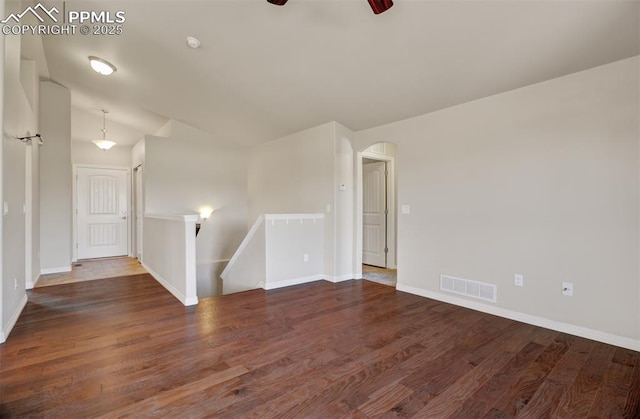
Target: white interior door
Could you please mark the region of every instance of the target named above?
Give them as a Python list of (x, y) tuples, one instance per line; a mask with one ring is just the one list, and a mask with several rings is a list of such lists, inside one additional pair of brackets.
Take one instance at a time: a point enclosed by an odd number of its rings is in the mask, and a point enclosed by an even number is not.
[(386, 268), (387, 264), (386, 258), (387, 252), (387, 231), (386, 220), (388, 211), (387, 210), (386, 176), (387, 176), (386, 162), (372, 162), (363, 164), (363, 263), (366, 264)]
[(127, 255), (128, 246), (127, 227), (128, 202), (127, 181), (127, 170), (93, 168), (77, 168), (77, 241), (78, 259), (100, 258)]

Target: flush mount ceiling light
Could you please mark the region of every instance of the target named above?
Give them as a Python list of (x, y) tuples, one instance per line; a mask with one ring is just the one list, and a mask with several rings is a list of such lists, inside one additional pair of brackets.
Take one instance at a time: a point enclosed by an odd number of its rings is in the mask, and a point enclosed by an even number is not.
[(107, 61), (101, 58), (94, 56), (89, 56), (90, 65), (93, 70), (98, 73), (102, 75), (106, 75), (106, 76), (110, 75), (117, 70), (115, 66)]
[[(367, 0), (375, 14), (379, 14), (387, 10), (393, 6), (393, 0)], [(266, 0), (270, 3), (276, 5), (281, 6), (287, 3), (287, 0)]]
[(93, 143), (97, 146), (104, 151), (105, 151), (116, 145), (116, 142), (107, 140), (106, 137), (107, 130), (106, 129), (106, 114), (109, 111), (102, 109), (103, 115), (103, 128), (102, 130), (103, 134), (103, 138), (100, 140), (92, 140)]

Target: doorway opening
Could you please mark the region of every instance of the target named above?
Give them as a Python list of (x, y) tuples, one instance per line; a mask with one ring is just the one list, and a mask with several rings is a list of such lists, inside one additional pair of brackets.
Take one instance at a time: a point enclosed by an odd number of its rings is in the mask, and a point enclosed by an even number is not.
[(376, 143), (363, 151), (358, 155), (361, 177), (361, 224), (361, 252), (362, 278), (392, 286), (396, 286), (396, 248), (396, 212), (395, 151), (395, 145), (391, 143)]

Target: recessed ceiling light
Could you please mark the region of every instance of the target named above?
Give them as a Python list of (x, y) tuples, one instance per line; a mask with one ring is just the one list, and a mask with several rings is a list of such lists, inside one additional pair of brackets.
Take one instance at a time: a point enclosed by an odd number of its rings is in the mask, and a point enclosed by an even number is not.
[(90, 65), (93, 70), (102, 75), (109, 75), (117, 70), (115, 66), (107, 61), (101, 58), (94, 56), (89, 56)]
[(200, 47), (201, 46), (201, 42), (196, 38), (191, 36), (188, 36), (187, 39), (187, 45), (191, 48), (196, 49)]

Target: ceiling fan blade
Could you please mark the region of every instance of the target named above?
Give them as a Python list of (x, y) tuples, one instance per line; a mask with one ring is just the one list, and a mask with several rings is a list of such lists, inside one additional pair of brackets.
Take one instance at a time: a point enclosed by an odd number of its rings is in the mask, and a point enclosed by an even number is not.
[(393, 6), (393, 1), (391, 0), (368, 0), (369, 3), (375, 14), (379, 14), (386, 11), (387, 10)]
[(269, 3), (280, 6), (284, 5), (287, 1), (288, 0), (267, 0)]

